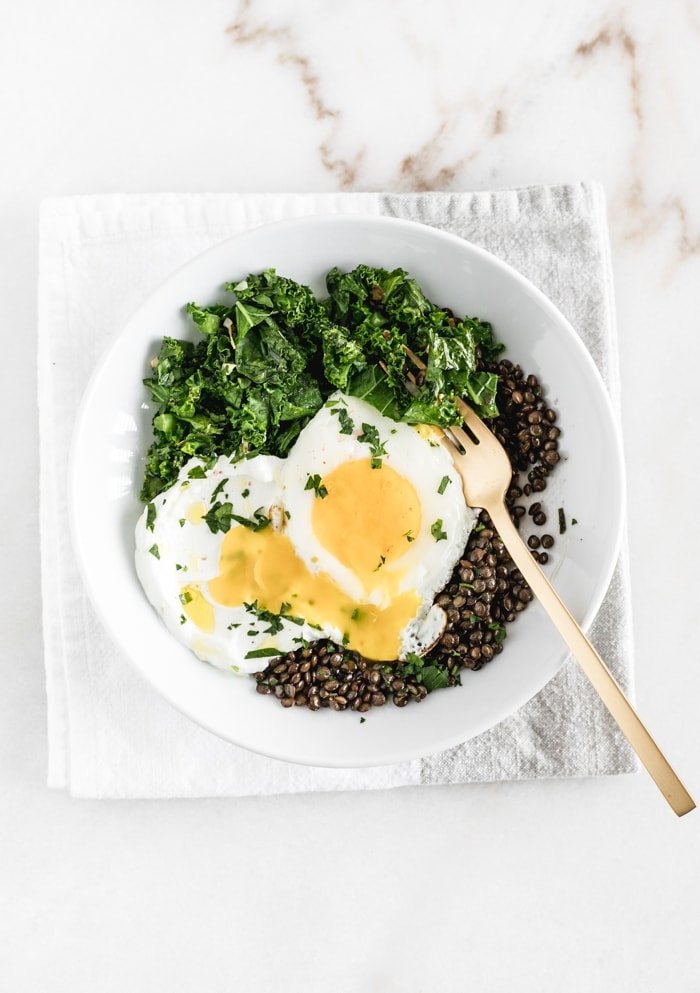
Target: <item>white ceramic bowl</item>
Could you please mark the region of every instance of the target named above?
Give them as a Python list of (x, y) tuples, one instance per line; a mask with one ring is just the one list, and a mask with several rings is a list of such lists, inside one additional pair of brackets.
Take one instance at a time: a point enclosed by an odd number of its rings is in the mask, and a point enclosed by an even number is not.
[(254, 681), (231, 676), (202, 663), (170, 636), (144, 596), (133, 566), (133, 529), (141, 507), (138, 500), (143, 457), (150, 442), (152, 413), (142, 382), (162, 335), (197, 337), (181, 307), (190, 299), (205, 304), (223, 296), (223, 283), (271, 266), (323, 293), (323, 276), (334, 264), (347, 270), (359, 263), (408, 269), (435, 302), (493, 322), (497, 337), (508, 345), (508, 356), (539, 376), (560, 414), (562, 460), (544, 496), (552, 532), (557, 533), (557, 507), (579, 520), (555, 546), (551, 568), (559, 592), (584, 628), (592, 621), (609, 583), (620, 546), (623, 511), (622, 455), (616, 422), (607, 393), (592, 360), (569, 323), (533, 285), (497, 258), (457, 237), (415, 223), (383, 218), (315, 217), (258, 228), (214, 247), (176, 272), (140, 308), (99, 365), (86, 392), (76, 426), (70, 472), (71, 522), (75, 547), (85, 584), (103, 624), (138, 671), (174, 706), (222, 738), (264, 754), (295, 762), (331, 766), (379, 765), (426, 755), (456, 744), (496, 724), (526, 702), (556, 673), (568, 653), (538, 604), (534, 604), (510, 627), (505, 651), (479, 673), (464, 672), (461, 687), (435, 693), (419, 706), (373, 709), (362, 726), (357, 713), (284, 709), (256, 693)]

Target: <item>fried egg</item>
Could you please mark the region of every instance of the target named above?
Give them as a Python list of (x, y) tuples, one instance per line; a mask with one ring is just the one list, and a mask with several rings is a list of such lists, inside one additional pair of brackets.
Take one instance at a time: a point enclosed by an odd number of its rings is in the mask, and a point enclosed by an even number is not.
[(136, 569), (147, 596), (171, 632), (203, 660), (240, 673), (263, 669), (272, 658), (324, 637), (341, 642), (370, 659), (390, 661), (427, 650), (445, 629), (444, 611), (432, 605), (436, 593), (445, 586), (465, 546), (476, 515), (465, 503), (460, 478), (436, 431), (392, 421), (364, 401), (336, 393), (303, 429), (286, 460), (264, 455), (236, 462), (222, 456), (209, 470), (196, 458), (184, 466), (177, 481), (147, 507), (136, 526)]

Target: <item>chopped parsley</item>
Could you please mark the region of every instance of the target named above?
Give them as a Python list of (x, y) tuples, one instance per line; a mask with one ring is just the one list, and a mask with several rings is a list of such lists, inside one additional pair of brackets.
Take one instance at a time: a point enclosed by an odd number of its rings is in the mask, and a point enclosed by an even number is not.
[(233, 506), (231, 502), (222, 503), (217, 500), (204, 516), (204, 520), (212, 533), (216, 533), (220, 532), (225, 533), (230, 530), (233, 516)]
[(252, 650), (245, 655), (245, 659), (267, 658), (280, 655), (281, 653), (279, 649), (269, 647), (271, 648), (263, 648)]
[(386, 557), (384, 555), (380, 555), (378, 564), (373, 571), (373, 572), (377, 572), (378, 570), (382, 568), (386, 561)]
[(447, 539), (447, 533), (443, 529), (443, 523), (442, 519), (438, 519), (431, 525), (431, 533), (436, 542)]
[(560, 535), (565, 533), (567, 529), (567, 525), (566, 520), (564, 509), (560, 507), (558, 510), (558, 514), (559, 532)]
[(187, 475), (189, 479), (202, 479), (206, 478), (206, 469), (202, 466), (198, 465), (189, 470)]
[(320, 474), (315, 474), (313, 475), (309, 475), (306, 484), (304, 488), (306, 491), (313, 490), (318, 498), (324, 499), (328, 494), (327, 488), (322, 483)]
[(354, 429), (354, 423), (348, 413), (347, 409), (343, 406), (337, 406), (331, 412), (338, 417), (340, 424), (340, 434), (351, 435)]
[(385, 445), (381, 442), (378, 429), (375, 426), (362, 422), (362, 432), (358, 437), (358, 441), (365, 443), (369, 446), (372, 457), (371, 462), (371, 466), (373, 469), (382, 467), (382, 456), (387, 455)]
[(285, 620), (300, 626), (305, 623), (304, 618), (293, 616), (288, 613), (292, 606), (288, 603), (281, 603), (279, 614), (259, 608), (257, 600), (250, 603), (244, 603), (245, 609), (256, 617), (260, 621), (270, 625), (263, 633), (270, 634), (276, 634), (283, 630), (284, 625), (281, 621)]
[(433, 665), (423, 666), (421, 673), (421, 681), (429, 693), (437, 689), (446, 688), (449, 684), (449, 676), (446, 669)]
[(505, 640), (507, 632), (505, 626), (497, 622), (492, 622), (488, 624), (489, 630), (493, 632), (494, 640), (496, 644), (500, 644)]
[(245, 489), (241, 491), (241, 496), (242, 498), (246, 498), (249, 496), (250, 492), (249, 488), (246, 487)]
[(160, 554), (159, 549), (157, 544), (153, 544), (149, 549), (150, 554), (153, 555), (156, 559), (160, 559)]
[(237, 622), (232, 622), (227, 626), (227, 630), (237, 629), (241, 626), (240, 622), (236, 623)]
[(175, 567), (177, 571), (187, 571), (188, 567), (177, 563)]
[(406, 656), (405, 661), (396, 666), (394, 671), (401, 676), (412, 676), (426, 687), (427, 691), (431, 692), (436, 689), (446, 688), (449, 684), (449, 673), (446, 667), (422, 658), (415, 653), (409, 652)]
[(179, 594), (179, 599), (182, 604), (185, 605), (189, 604), (192, 600), (192, 595), (188, 590)]
[(408, 543), (412, 543), (415, 539), (415, 537), (412, 530), (410, 529), (402, 535), (406, 540)]
[(215, 499), (229, 481), (227, 478), (223, 478), (217, 485), (211, 495), (211, 500), (214, 501)]
[(156, 508), (154, 503), (150, 502), (147, 507), (146, 528), (153, 532), (156, 518)]
[(443, 495), (445, 492), (447, 487), (451, 482), (450, 477), (446, 475), (442, 477), (442, 479), (437, 490), (438, 494)]
[(360, 619), (361, 617), (361, 612), (359, 608), (355, 607), (352, 612), (351, 616), (351, 620), (356, 621)]
[(258, 508), (254, 513), (252, 519), (243, 517), (233, 513), (233, 506), (230, 502), (221, 503), (217, 501), (203, 518), (212, 533), (220, 532), (225, 533), (230, 530), (232, 521), (235, 521), (241, 525), (253, 531), (260, 531), (270, 525), (271, 519), (262, 512), (262, 508)]
[(271, 524), (271, 518), (265, 515), (262, 511), (262, 507), (255, 509), (252, 519), (242, 517), (232, 513), (232, 518), (241, 525), (256, 532), (263, 530)]
[(280, 606), (280, 615), (286, 620), (299, 626), (303, 625), (306, 622), (304, 618), (290, 614), (291, 604), (287, 603), (282, 603)]
[(186, 619), (185, 615), (180, 615), (180, 623), (182, 626), (185, 622), (186, 624)]
[(186, 519), (185, 518), (181, 518), (178, 523), (181, 528), (185, 525), (186, 521)]

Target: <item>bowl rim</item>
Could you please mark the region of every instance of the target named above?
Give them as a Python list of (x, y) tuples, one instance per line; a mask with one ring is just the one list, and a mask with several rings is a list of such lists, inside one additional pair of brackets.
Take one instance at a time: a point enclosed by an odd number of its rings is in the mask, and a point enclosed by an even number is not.
[(466, 736), (453, 733), (435, 736), (429, 750), (385, 749), (381, 758), (359, 759), (351, 764), (331, 757), (321, 762), (317, 755), (305, 754), (303, 749), (296, 748), (293, 755), (268, 747), (253, 747), (226, 734), (192, 711), (161, 686), (121, 643), (117, 623), (102, 607), (93, 592), (84, 555), (77, 514), (77, 478), (78, 451), (86, 426), (87, 414), (103, 373), (141, 310), (179, 281), (180, 275), (194, 263), (219, 253), (227, 246), (263, 232), (282, 231), (300, 226), (322, 227), (332, 225), (359, 226), (369, 224), (421, 232), (459, 250), (467, 250), (482, 259), (527, 291), (567, 335), (579, 361), (585, 365), (597, 384), (600, 400), (612, 430), (614, 457), (609, 467), (614, 471), (615, 506), (610, 508), (615, 514), (614, 538), (607, 562), (597, 578), (595, 591), (580, 622), (583, 632), (587, 631), (595, 618), (609, 587), (621, 553), (625, 529), (626, 477), (620, 418), (599, 369), (574, 327), (551, 300), (533, 283), (515, 268), (488, 250), (458, 235), (419, 221), (374, 214), (318, 213), (256, 225), (220, 241), (182, 263), (140, 301), (98, 360), (89, 378), (77, 411), (73, 428), (66, 474), (69, 533), (81, 580), (101, 624), (141, 678), (172, 706), (201, 727), (225, 741), (267, 757), (295, 764), (341, 769), (376, 767), (419, 759), (456, 746), (507, 719), (541, 691), (561, 669), (570, 655), (565, 651), (555, 672), (529, 690), (497, 722), (485, 721)]

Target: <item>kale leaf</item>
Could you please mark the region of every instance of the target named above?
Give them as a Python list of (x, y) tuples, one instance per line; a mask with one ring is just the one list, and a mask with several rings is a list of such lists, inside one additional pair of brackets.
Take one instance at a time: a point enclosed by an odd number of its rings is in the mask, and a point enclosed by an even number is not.
[[(153, 426), (154, 440), (147, 454), (141, 497), (147, 503), (173, 483), (189, 458), (198, 457), (206, 470), (221, 453), (239, 459), (262, 452), (284, 457), (303, 428), (336, 389), (365, 400), (391, 419), (447, 426), (461, 421), (452, 397), (463, 396), (483, 417), (495, 417), (498, 376), (483, 369), (501, 353), (490, 324), (468, 317), (460, 319), (432, 303), (414, 279), (402, 269), (388, 270), (361, 264), (348, 273), (333, 268), (326, 276), (328, 299), (319, 302), (311, 289), (270, 269), (225, 286), (228, 298), (205, 307), (191, 302), (185, 308), (199, 336), (196, 342), (165, 337), (146, 384), (154, 409)], [(426, 363), (426, 375), (407, 391), (407, 347)], [(217, 529), (225, 524), (229, 515), (220, 509), (210, 520)], [(339, 415), (342, 434), (352, 430), (351, 421)]]

